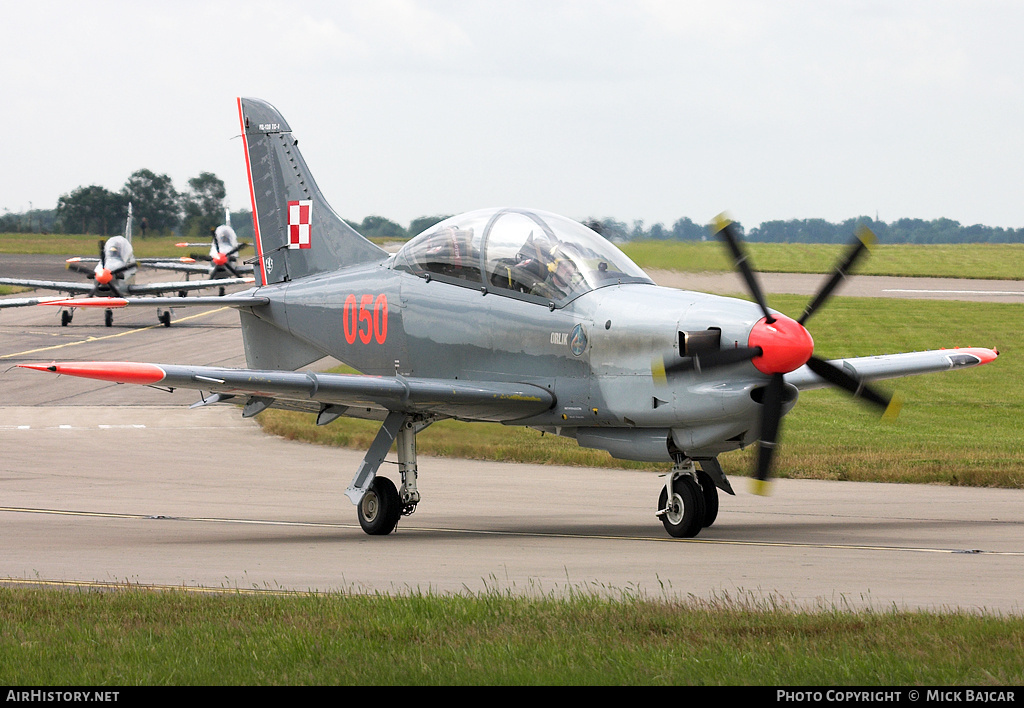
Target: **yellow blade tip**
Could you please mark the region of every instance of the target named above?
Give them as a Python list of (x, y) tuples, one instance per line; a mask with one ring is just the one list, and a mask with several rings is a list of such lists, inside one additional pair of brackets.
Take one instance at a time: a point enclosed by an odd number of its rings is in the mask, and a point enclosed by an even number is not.
[(886, 422), (894, 422), (897, 418), (902, 408), (905, 398), (900, 394), (896, 393), (892, 397), (889, 404), (884, 412), (881, 419)]
[(750, 489), (751, 493), (760, 496), (769, 496), (772, 491), (772, 483), (768, 480), (762, 480), (754, 478), (751, 480)]
[(722, 212), (712, 219), (713, 232), (717, 233), (729, 226), (733, 222), (728, 217), (726, 213)]
[(652, 375), (655, 383), (661, 385), (667, 385), (667, 377), (664, 364), (664, 359), (655, 357), (652, 361), (651, 367)]
[(877, 238), (871, 229), (865, 226), (859, 225), (856, 231), (856, 236), (864, 245), (870, 249), (877, 243)]

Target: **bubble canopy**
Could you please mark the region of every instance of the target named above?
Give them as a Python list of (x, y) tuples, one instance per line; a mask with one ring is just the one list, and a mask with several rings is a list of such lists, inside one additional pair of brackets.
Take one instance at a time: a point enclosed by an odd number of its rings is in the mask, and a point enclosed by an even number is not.
[(444, 220), (412, 239), (397, 253), (392, 265), (395, 269), (506, 295), (561, 305), (595, 288), (626, 283), (654, 284), (645, 273), (616, 247), (594, 231), (573, 220), (547, 212), (515, 208), (500, 208), (474, 211)]

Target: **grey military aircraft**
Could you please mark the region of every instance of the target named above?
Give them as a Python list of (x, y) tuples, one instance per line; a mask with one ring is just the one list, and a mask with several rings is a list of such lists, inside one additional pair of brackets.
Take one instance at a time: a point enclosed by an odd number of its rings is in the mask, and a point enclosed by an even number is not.
[[(209, 244), (202, 242), (182, 242), (175, 245), (184, 248), (195, 248), (208, 247), (208, 254), (191, 253), (189, 258), (181, 260), (150, 264), (151, 268), (161, 269), (201, 275), (213, 280), (251, 276), (253, 269), (252, 265), (238, 262), (238, 252), (249, 246), (248, 242), (240, 242), (231, 224), (229, 210), (225, 208), (225, 222), (211, 231), (211, 240)], [(220, 295), (225, 294), (225, 288), (220, 286)], [(202, 265), (194, 261), (204, 261), (209, 265)]]
[[(83, 274), (93, 282), (6, 278), (0, 278), (0, 284), (51, 290), (73, 294), (86, 294), (87, 298), (79, 300), (63, 298), (32, 298), (0, 299), (0, 308), (41, 304), (61, 307), (61, 323), (63, 327), (71, 323), (74, 309), (78, 307), (101, 307), (105, 309), (105, 325), (109, 327), (113, 325), (113, 309), (106, 306), (104, 296), (122, 297), (129, 295), (176, 292), (183, 297), (187, 292), (212, 287), (212, 283), (200, 281), (190, 282), (186, 281), (137, 284), (134, 280), (139, 266), (159, 267), (173, 260), (176, 265), (186, 265), (182, 259), (152, 258), (135, 258), (132, 242), (132, 205), (129, 204), (124, 235), (100, 240), (98, 257), (73, 257), (66, 260), (66, 268)], [(149, 304), (158, 305), (157, 319), (165, 326), (170, 326), (171, 311), (162, 307), (172, 308), (176, 303), (168, 301), (161, 305), (155, 300)], [(216, 285), (222, 286), (252, 284), (252, 277), (238, 277), (220, 280)]]
[[(258, 286), (232, 299), (239, 312), (248, 367), (243, 369), (127, 362), (75, 362), (19, 365), (26, 368), (116, 382), (209, 391), (202, 403), (238, 400), (246, 417), (271, 407), (311, 411), (320, 425), (346, 415), (383, 423), (346, 491), (367, 534), (387, 534), (420, 503), (415, 435), (437, 420), (495, 421), (574, 438), (581, 446), (606, 450), (615, 458), (672, 463), (653, 511), (672, 537), (692, 537), (717, 520), (720, 490), (734, 493), (718, 461), (719, 454), (757, 444), (756, 481), (768, 482), (782, 417), (795, 406), (800, 391), (833, 385), (891, 414), (899, 401), (867, 385), (869, 381), (978, 366), (995, 360), (998, 352), (982, 348), (952, 349), (836, 360), (818, 358), (806, 326), (868, 247), (869, 235), (863, 232), (798, 321), (768, 307), (734, 226), (720, 218), (715, 228), (733, 254), (754, 301), (660, 287), (606, 239), (574, 220), (528, 208), (497, 208), (471, 212), (437, 223), (391, 255), (358, 234), (331, 209), (312, 177), (288, 123), (274, 107), (261, 100), (240, 97), (238, 104), (254, 217)], [(329, 354), (363, 373), (350, 375), (296, 371)], [(396, 440), (400, 487), (376, 472)], [(145, 304), (146, 298), (124, 298), (123, 305)]]

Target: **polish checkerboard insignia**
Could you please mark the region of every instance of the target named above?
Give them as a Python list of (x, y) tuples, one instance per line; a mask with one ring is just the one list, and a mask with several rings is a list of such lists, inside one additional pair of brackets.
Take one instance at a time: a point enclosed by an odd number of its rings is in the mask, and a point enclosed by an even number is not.
[(312, 201), (308, 200), (288, 201), (289, 249), (304, 249), (311, 248), (311, 223)]

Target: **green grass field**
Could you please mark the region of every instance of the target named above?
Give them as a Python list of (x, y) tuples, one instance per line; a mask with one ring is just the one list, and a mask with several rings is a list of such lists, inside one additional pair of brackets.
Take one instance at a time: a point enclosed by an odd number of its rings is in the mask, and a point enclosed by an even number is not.
[[(857, 265), (856, 274), (920, 277), (955, 277), (979, 279), (987, 278), (1013, 280), (1024, 279), (1024, 244), (893, 245), (882, 244), (872, 248), (869, 255)], [(697, 272), (718, 272), (732, 270), (732, 263), (722, 245), (714, 241), (700, 242), (647, 241), (623, 244), (621, 249), (642, 268)], [(766, 272), (829, 273), (848, 246), (821, 244), (776, 244), (748, 243), (750, 261), (755, 270)]]
[[(61, 255), (66, 257), (79, 256), (95, 256), (98, 252), (98, 244), (104, 237), (93, 235), (75, 235), (53, 234), (47, 235), (0, 233), (0, 253), (37, 254)], [(148, 238), (134, 238), (132, 244), (136, 257), (178, 257), (186, 255), (192, 249), (178, 248), (173, 244), (186, 240), (180, 237), (165, 236)]]
[[(1024, 278), (1024, 244), (892, 245), (883, 244), (873, 247), (870, 257), (863, 259), (857, 270), (860, 274), (1010, 279), (1017, 280)], [(732, 265), (722, 245), (716, 242), (643, 241), (623, 244), (620, 248), (643, 268), (674, 270), (691, 272), (732, 270)], [(828, 273), (844, 250), (846, 245), (814, 244), (772, 244), (750, 243), (748, 247), (754, 268), (767, 272)], [(38, 253), (69, 256), (95, 254), (100, 237), (93, 235), (49, 235), (0, 233), (0, 253)], [(133, 245), (138, 257), (171, 257), (185, 255), (188, 249), (175, 248), (174, 244), (184, 239), (172, 236), (134, 239)]]
[(776, 601), (735, 598), (698, 602), (681, 602), (632, 596), (628, 591), (609, 599), (584, 590), (565, 600), (496, 591), (468, 596), (439, 596), (415, 593), (402, 596), (235, 593), (212, 595), (180, 591), (56, 592), (0, 588), (0, 684), (11, 686), (305, 685), (483, 685), (938, 686), (1013, 687), (1024, 682), (1024, 619), (960, 614), (900, 613), (885, 610), (851, 613), (832, 607), (815, 613), (793, 612)]

